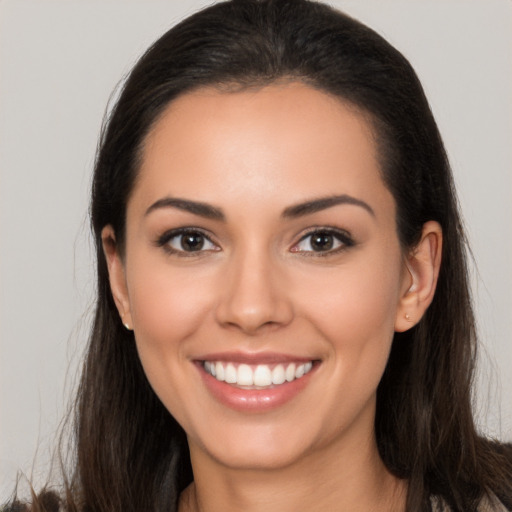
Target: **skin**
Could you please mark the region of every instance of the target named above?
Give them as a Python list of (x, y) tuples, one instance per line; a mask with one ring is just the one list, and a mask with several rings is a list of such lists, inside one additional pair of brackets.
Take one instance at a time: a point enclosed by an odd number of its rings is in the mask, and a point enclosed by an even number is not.
[[(435, 222), (425, 224), (420, 242), (414, 250), (404, 252), (397, 237), (394, 199), (382, 181), (372, 131), (364, 116), (338, 99), (296, 82), (228, 93), (206, 88), (180, 97), (171, 104), (146, 138), (140, 175), (128, 202), (125, 253), (120, 254), (115, 244), (115, 234), (109, 225), (102, 232), (113, 294), (124, 323), (133, 328), (140, 358), (154, 391), (187, 432), (195, 481), (183, 494), (179, 509), (200, 511), (403, 510), (406, 485), (389, 474), (377, 452), (374, 429), (376, 390), (386, 364), (394, 332), (406, 330), (419, 320), (433, 297), (440, 262), (441, 230)], [(235, 410), (218, 401), (206, 387), (196, 361), (209, 353), (234, 352), (255, 355), (269, 351), (317, 361), (306, 385), (294, 397), (278, 407), (259, 412)], [(363, 204), (342, 203), (292, 218), (282, 214), (295, 205), (335, 195), (347, 195)], [(224, 213), (224, 220), (209, 218), (172, 206), (155, 205), (166, 198), (180, 198), (212, 205)], [(184, 252), (179, 235), (160, 243), (165, 232), (185, 227), (200, 229), (207, 237), (201, 250)], [(327, 227), (341, 231), (332, 238), (333, 250), (312, 251), (310, 231)]]

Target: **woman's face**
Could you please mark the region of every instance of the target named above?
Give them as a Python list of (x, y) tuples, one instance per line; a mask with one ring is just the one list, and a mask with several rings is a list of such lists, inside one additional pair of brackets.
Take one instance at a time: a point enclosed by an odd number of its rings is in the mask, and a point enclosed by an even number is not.
[(111, 267), (114, 294), (126, 322), (133, 326), (141, 361), (154, 391), (187, 433), (193, 458), (205, 457), (231, 467), (279, 467), (323, 453), (335, 453), (373, 441), (376, 389), (386, 365), (397, 317), (402, 316), (401, 299), (410, 283), (396, 231), (394, 199), (381, 179), (372, 131), (362, 115), (330, 96), (306, 86), (296, 83), (230, 93), (205, 88), (174, 100), (147, 137), (139, 177), (127, 206), (126, 254)]

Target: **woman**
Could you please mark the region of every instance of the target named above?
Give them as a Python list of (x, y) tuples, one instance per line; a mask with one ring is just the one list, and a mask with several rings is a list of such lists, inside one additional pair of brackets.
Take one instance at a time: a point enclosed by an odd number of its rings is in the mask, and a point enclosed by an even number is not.
[[(76, 423), (77, 459), (75, 473), (69, 477), (62, 505), (71, 510), (383, 510), (505, 510), (512, 498), (511, 465), (503, 448), (477, 436), (471, 415), (470, 388), (475, 338), (464, 255), (464, 242), (450, 172), (440, 137), (417, 78), (404, 57), (371, 30), (324, 5), (302, 1), (247, 1), (220, 3), (185, 20), (162, 37), (135, 66), (102, 135), (95, 171), (91, 212), (98, 257), (98, 297), (96, 315), (78, 399)], [(55, 496), (46, 494), (39, 501), (55, 502)]]

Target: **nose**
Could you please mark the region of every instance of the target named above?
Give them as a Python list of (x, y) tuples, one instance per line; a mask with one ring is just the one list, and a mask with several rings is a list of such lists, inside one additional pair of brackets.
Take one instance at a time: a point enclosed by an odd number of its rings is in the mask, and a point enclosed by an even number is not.
[(289, 324), (293, 318), (293, 307), (289, 296), (284, 273), (278, 264), (264, 251), (245, 251), (231, 259), (227, 265), (219, 301), (216, 310), (217, 321), (223, 326), (238, 329), (246, 334), (254, 335), (270, 329), (275, 329)]

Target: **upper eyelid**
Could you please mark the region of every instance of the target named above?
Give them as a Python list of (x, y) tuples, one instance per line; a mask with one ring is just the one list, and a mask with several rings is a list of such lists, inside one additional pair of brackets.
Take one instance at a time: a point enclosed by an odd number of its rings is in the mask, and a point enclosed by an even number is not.
[[(352, 234), (345, 229), (328, 225), (315, 225), (307, 228), (300, 234), (295, 237), (296, 241), (292, 243), (292, 247), (295, 246), (309, 236), (318, 232), (325, 232), (346, 240), (341, 241), (347, 246), (347, 240), (355, 244)], [(182, 227), (172, 228), (165, 231), (157, 237), (156, 245), (165, 245), (171, 238), (188, 233), (199, 233), (209, 240), (213, 244), (220, 247), (219, 243), (211, 233), (203, 228), (195, 226), (184, 226)]]
[(334, 236), (343, 245), (340, 247), (332, 250), (315, 252), (316, 255), (321, 256), (326, 256), (331, 255), (354, 246), (356, 242), (351, 234), (347, 230), (330, 226), (320, 226), (311, 228), (301, 235), (299, 239), (291, 245), (290, 250), (295, 253), (299, 253), (308, 254), (315, 251), (293, 251), (292, 249), (298, 246), (302, 242), (315, 233), (322, 232)]
[(199, 233), (202, 235), (212, 243), (216, 245), (220, 245), (214, 239), (214, 238), (208, 231), (198, 227), (193, 227), (185, 226), (187, 227), (173, 228), (165, 231), (160, 235), (158, 236), (156, 241), (157, 245), (162, 245), (166, 243), (171, 239), (177, 236), (189, 233)]
[(318, 232), (325, 232), (330, 234), (337, 235), (353, 240), (353, 237), (350, 232), (345, 229), (340, 228), (327, 225), (321, 225), (308, 228), (300, 235), (299, 241), (303, 240), (306, 237)]

